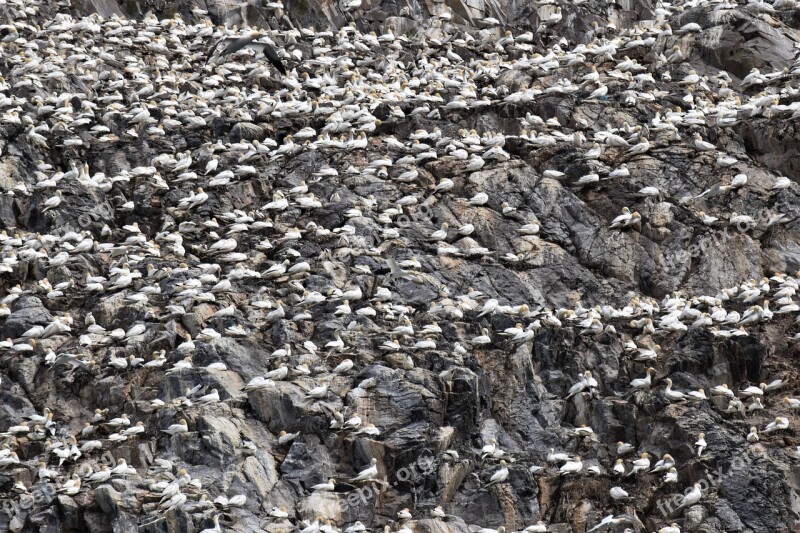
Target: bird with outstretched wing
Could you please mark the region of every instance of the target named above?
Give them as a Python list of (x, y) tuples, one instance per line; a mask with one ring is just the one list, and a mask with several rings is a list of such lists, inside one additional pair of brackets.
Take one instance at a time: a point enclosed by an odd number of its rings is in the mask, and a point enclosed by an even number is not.
[(270, 43), (259, 41), (264, 35), (256, 31), (254, 31), (242, 36), (231, 36), (225, 37), (216, 42), (210, 49), (206, 59), (206, 65), (210, 61), (218, 47), (222, 44), (226, 44), (225, 48), (216, 56), (219, 57), (234, 53), (244, 48), (250, 48), (258, 51), (262, 51), (269, 61), (281, 74), (286, 75), (287, 71), (278, 54), (274, 47)]

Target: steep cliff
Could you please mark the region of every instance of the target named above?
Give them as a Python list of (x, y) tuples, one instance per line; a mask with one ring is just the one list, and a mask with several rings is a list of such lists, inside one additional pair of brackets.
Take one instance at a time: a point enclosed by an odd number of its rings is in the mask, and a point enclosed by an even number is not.
[[(1, 524), (14, 531), (201, 531), (219, 520), (222, 531), (344, 530), (359, 522), (367, 528), (436, 533), (525, 528), (542, 521), (550, 532), (656, 531), (675, 522), (682, 532), (800, 532), (800, 472), (797, 431), (794, 276), (800, 265), (796, 56), (800, 15), (795, 3), (643, 2), (368, 1), (361, 4), (300, 0), (272, 3), (75, 0), (61, 3), (4, 3), (0, 71), (0, 223), (4, 227), (0, 276), (2, 368)], [(214, 26), (267, 28), (292, 74), (280, 77), (261, 55), (234, 55), (205, 64), (207, 51), (222, 34)], [(663, 472), (630, 474), (640, 453), (674, 459), (677, 483), (665, 482)], [(550, 451), (582, 457), (580, 474), (563, 476)], [(677, 391), (704, 391), (709, 399), (671, 401), (663, 395), (667, 377)], [(779, 380), (757, 404), (738, 391)], [(703, 498), (679, 510), (676, 501), (699, 482)], [(353, 479), (374, 460), (378, 472), (367, 482)], [(618, 441), (632, 445), (617, 476)], [(711, 395), (725, 383), (743, 400), (741, 408), (727, 394)], [(597, 383), (569, 396), (588, 370)], [(789, 419), (789, 429), (763, 432), (778, 416)], [(630, 383), (652, 373), (652, 385), (635, 390)], [(623, 208), (640, 218), (612, 225)], [(624, 488), (628, 497), (612, 499), (610, 488)], [(333, 477), (334, 490), (312, 490)], [(170, 486), (187, 501), (170, 500)], [(505, 467), (507, 479), (489, 481)], [(746, 440), (753, 425), (761, 438)]]

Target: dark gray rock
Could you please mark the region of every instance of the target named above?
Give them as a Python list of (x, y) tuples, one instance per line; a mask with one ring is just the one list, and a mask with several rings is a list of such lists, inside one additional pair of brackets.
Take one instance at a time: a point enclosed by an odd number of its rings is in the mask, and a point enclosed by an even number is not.
[(0, 335), (3, 339), (8, 338), (15, 338), (19, 337), (33, 326), (39, 325), (46, 326), (52, 321), (52, 317), (50, 313), (38, 297), (31, 295), (24, 295), (14, 301), (11, 307), (12, 312), (4, 321), (0, 327)]

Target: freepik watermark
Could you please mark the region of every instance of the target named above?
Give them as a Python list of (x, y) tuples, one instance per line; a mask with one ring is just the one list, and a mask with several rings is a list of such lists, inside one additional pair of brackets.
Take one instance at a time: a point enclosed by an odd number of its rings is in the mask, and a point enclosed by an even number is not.
[[(756, 447), (749, 453), (736, 455), (728, 466), (720, 465), (714, 470), (708, 473), (706, 478), (701, 479), (696, 483), (700, 485), (701, 494), (705, 495), (710, 488), (719, 486), (724, 480), (735, 473), (746, 469), (755, 462), (763, 457), (760, 452)], [(661, 498), (656, 502), (656, 506), (664, 518), (672, 516), (680, 507), (682, 501), (685, 496), (694, 490), (694, 485), (685, 489), (683, 494), (677, 493), (669, 497)]]
[(96, 206), (96, 208), (90, 212), (82, 214), (78, 218), (78, 222), (82, 228), (86, 228), (90, 226), (94, 223), (102, 222), (114, 219), (114, 211), (106, 203), (101, 203)]
[(348, 493), (346, 498), (338, 500), (341, 512), (344, 513), (348, 508), (362, 506), (368, 504), (370, 500), (378, 496), (385, 490), (390, 487), (396, 487), (404, 483), (414, 483), (431, 474), (436, 471), (436, 463), (433, 456), (421, 456), (408, 466), (399, 468), (395, 473), (395, 479), (390, 482), (378, 479), (372, 479), (364, 480), (362, 486)]
[[(56, 487), (53, 483), (36, 484), (30, 492), (21, 494), (19, 500), (7, 499), (0, 500), (0, 512), (6, 515), (9, 520), (18, 514), (22, 512), (28, 511), (39, 505), (47, 505), (56, 497), (57, 491)], [(2, 525), (0, 525), (0, 531), (4, 530)]]
[[(4, 514), (8, 520), (22, 512), (30, 511), (37, 506), (49, 505), (59, 492), (57, 485), (49, 481), (35, 484), (26, 492), (21, 492), (18, 500), (8, 498), (0, 500), (0, 515)], [(109, 450), (99, 456), (96, 462), (101, 466), (105, 466), (112, 470), (119, 465), (119, 461)], [(96, 471), (88, 464), (84, 462), (78, 465), (71, 474), (76, 476), (84, 481)], [(141, 452), (142, 467), (148, 468), (154, 463), (154, 459), (148, 447), (142, 447)], [(2, 522), (0, 520), (0, 531), (4, 531)]]
[(689, 260), (699, 257), (707, 253), (712, 248), (721, 248), (736, 235), (731, 230), (737, 231), (741, 234), (747, 233), (759, 227), (770, 227), (783, 222), (776, 222), (775, 214), (767, 209), (761, 209), (752, 216), (744, 217), (733, 224), (729, 224), (718, 231), (713, 231), (702, 237), (696, 242), (674, 255), (665, 257), (665, 269), (670, 270), (684, 269)]
[[(360, 248), (370, 248), (378, 246), (382, 243), (394, 239), (400, 238), (401, 234), (393, 235), (388, 232), (407, 229), (411, 227), (413, 223), (422, 222), (432, 223), (434, 216), (431, 207), (425, 203), (420, 204), (413, 204), (419, 208), (400, 214), (395, 221), (395, 225), (389, 230), (372, 225), (366, 228), (366, 234), (351, 233), (350, 235), (354, 235), (360, 244), (356, 245)], [(348, 246), (340, 250), (338, 258), (346, 259), (352, 257), (353, 251)]]
[[(425, 222), (429, 223), (434, 219), (434, 214), (430, 206), (426, 203), (414, 204), (416, 209), (411, 210), (407, 213), (404, 212), (396, 217), (395, 222), (397, 229), (409, 229), (414, 223)], [(377, 229), (373, 229), (366, 235), (365, 240), (368, 246), (374, 246), (386, 240), (385, 230)]]

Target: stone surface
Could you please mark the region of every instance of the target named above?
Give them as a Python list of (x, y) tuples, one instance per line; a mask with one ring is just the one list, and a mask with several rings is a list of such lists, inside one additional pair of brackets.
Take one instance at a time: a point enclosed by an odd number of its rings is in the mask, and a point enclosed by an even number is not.
[[(206, 126), (147, 134), (124, 113), (83, 105), (102, 89), (65, 67), (65, 78), (40, 76), (32, 89), (25, 69), (10, 61), (0, 65), (2, 116), (17, 105), (38, 118), (34, 97), (53, 92), (63, 117), (49, 117), (52, 145), (46, 151), (31, 142), (27, 123), (0, 122), (0, 222), (7, 238), (23, 232), (29, 257), (3, 245), (1, 260), (16, 254), (19, 263), (0, 274), (0, 298), (25, 288), (0, 321), (0, 338), (19, 346), (23, 332), (69, 314), (73, 332), (43, 337), (29, 354), (3, 348), (0, 423), (3, 431), (49, 408), (57, 425), (53, 430), (3, 438), (24, 463), (0, 468), (1, 526), (13, 531), (109, 531), (192, 532), (211, 527), (218, 514), (224, 531), (285, 531), (321, 519), (343, 529), (359, 520), (372, 530), (408, 528), (417, 533), (479, 533), (482, 528), (520, 530), (542, 519), (553, 533), (585, 533), (610, 514), (624, 516), (634, 531), (655, 531), (675, 520), (683, 531), (765, 533), (800, 531), (796, 416), (779, 399), (797, 393), (794, 312), (746, 328), (748, 335), (725, 340), (702, 328), (653, 334), (632, 322), (650, 315), (613, 316), (635, 299), (664, 302), (678, 291), (696, 309), (711, 310), (693, 297), (719, 298), (726, 309), (744, 313), (751, 307), (720, 290), (800, 268), (798, 133), (794, 113), (796, 78), (778, 78), (767, 86), (781, 106), (734, 110), (735, 122), (722, 126), (711, 112), (672, 131), (654, 124), (679, 108), (683, 117), (724, 100), (710, 80), (727, 71), (734, 96), (746, 102), (765, 88), (741, 85), (753, 67), (765, 72), (793, 70), (800, 36), (796, 5), (764, 13), (762, 1), (727, 9), (680, 5), (647, 47), (620, 47), (661, 9), (652, 1), (525, 2), (512, 0), (366, 1), (353, 13), (331, 0), (285, 0), (283, 7), (224, 0), (74, 0), (21, 16), (11, 1), (0, 5), (1, 18), (18, 26), (0, 30), (3, 45), (27, 54), (56, 52), (72, 63), (84, 61), (58, 42), (57, 10), (90, 24), (92, 14), (143, 19), (135, 45), (124, 34), (91, 69), (124, 74), (126, 105), (152, 105), (153, 124), (162, 124), (168, 102), (210, 98), (235, 104), (222, 109), (197, 105)], [(340, 60), (349, 44), (336, 32), (346, 27), (398, 36), (394, 43), (356, 51), (334, 80), (344, 91), (361, 91), (349, 77), (383, 77), (389, 52), (409, 66), (409, 78), (435, 78), (420, 38), (441, 40), (435, 54), (457, 53), (464, 59), (463, 74), (494, 101), (484, 109), (419, 111), (427, 102), (402, 100), (340, 108), (381, 119), (365, 150), (308, 150), (290, 159), (229, 149), (231, 143), (283, 141), (308, 126), (320, 131), (335, 121), (267, 110), (279, 101), (324, 102), (315, 88), (291, 93), (292, 79), (200, 66), (209, 46), (191, 36), (165, 42), (154, 28), (201, 21), (194, 8), (208, 10), (212, 25), (331, 29), (332, 37), (316, 42), (273, 32), (279, 48), (301, 53), (284, 59), (293, 70), (316, 76), (315, 47), (329, 46)], [(654, 82), (607, 77), (610, 99), (589, 99), (586, 86), (571, 94), (542, 94), (526, 103), (508, 103), (506, 96), (585, 75), (584, 65), (488, 69), (480, 62), (497, 54), (539, 61), (556, 43), (563, 52), (597, 39), (620, 40), (613, 59), (595, 58), (605, 75), (627, 56), (646, 66)], [(464, 131), (502, 132), (508, 157), (471, 173), (463, 160), (439, 150), (436, 159), (414, 162), (419, 175), (412, 184), (395, 179), (407, 168), (366, 172), (371, 160), (401, 157), (385, 141), (436, 128), (450, 139), (464, 139)], [(661, 393), (665, 376), (681, 391), (787, 380), (784, 390), (769, 394), (765, 411), (727, 414), (727, 399), (670, 404)], [(657, 473), (616, 479), (610, 472), (620, 440), (658, 459), (669, 452), (677, 461), (680, 483), (668, 486)], [(588, 144), (552, 136), (556, 130), (593, 136), (609, 128), (627, 136), (649, 131), (650, 151), (636, 156), (609, 145), (596, 161), (585, 158)], [(66, 173), (74, 162), (115, 180), (97, 188), (71, 178), (60, 181), (65, 207), (44, 212), (52, 187), (39, 187), (39, 159)], [(598, 312), (606, 329), (595, 337), (562, 315), (562, 326), (538, 324), (534, 338), (520, 344), (499, 333), (544, 318), (544, 308)], [(69, 230), (89, 232), (96, 247), (59, 266), (50, 265), (62, 242), (37, 259), (37, 234), (62, 236)], [(66, 122), (88, 113), (124, 141), (65, 149)], [(660, 345), (652, 393), (629, 390), (652, 362), (635, 361), (625, 341)], [(104, 447), (62, 465), (45, 443), (79, 434), (79, 444), (98, 438)], [(323, 206), (270, 211), (262, 206), (303, 181)], [(563, 477), (545, 459), (550, 449), (580, 455), (600, 476)], [(137, 471), (99, 484), (85, 480), (77, 496), (63, 493), (68, 479), (119, 465), (122, 458)], [(127, 287), (88, 291), (85, 280), (126, 264), (140, 275)], [(243, 386), (283, 364), (309, 369), (254, 391)], [(496, 439), (510, 470), (506, 483), (488, 486), (499, 460), (481, 456), (490, 439)], [(777, 415), (792, 417), (790, 430), (745, 442), (750, 424), (762, 429)], [(713, 482), (699, 504), (677, 511), (674, 499), (700, 480)], [(531, 49), (497, 50), (506, 29), (533, 32)], [(420, 261), (415, 280), (389, 276), (388, 256)], [(158, 156), (189, 153), (196, 176), (180, 178)], [(335, 313), (343, 291), (357, 291), (352, 309), (379, 308), (378, 317)], [(108, 421), (124, 413), (146, 430), (123, 441)], [(163, 487), (177, 479), (188, 501), (171, 509), (161, 508)], [(232, 236), (247, 260), (225, 260), (208, 246)], [(640, 226), (623, 230), (609, 227), (623, 205), (642, 214)], [(582, 186), (577, 180), (592, 172), (605, 176), (624, 162), (631, 177)], [(566, 399), (570, 388), (587, 369), (598, 379), (598, 390)], [(311, 272), (266, 276), (272, 265), (299, 263), (298, 255), (314, 264)], [(379, 436), (331, 426), (355, 415), (376, 426)], [(115, 368), (130, 356), (150, 361), (163, 349), (164, 367)], [(488, 297), (532, 312), (480, 314)], [(379, 220), (380, 213), (412, 195), (415, 202), (390, 223)], [(434, 320), (441, 329), (433, 349), (413, 347)], [(176, 207), (204, 184), (209, 201), (187, 211)], [(428, 236), (446, 222), (451, 229), (441, 243), (459, 250), (447, 255)], [(752, 227), (723, 226), (734, 211), (756, 217)], [(190, 47), (198, 68), (170, 61), (181, 47)], [(59, 473), (53, 482), (37, 481), (38, 458)], [(224, 184), (206, 185), (221, 170), (249, 171)], [(374, 457), (379, 474), (369, 481), (352, 480)], [(244, 214), (265, 226), (235, 232), (231, 226)], [(389, 334), (403, 316), (413, 323), (415, 336)], [(679, 82), (693, 70), (715, 89), (700, 88)], [(432, 91), (452, 102), (462, 95), (444, 81)], [(108, 409), (90, 434), (79, 433), (98, 407)], [(719, 148), (701, 153), (690, 144), (694, 132)], [(349, 348), (344, 354), (324, 347), (337, 331)], [(169, 90), (151, 90), (136, 72), (144, 69)], [(719, 187), (743, 172), (748, 186), (726, 192)], [(169, 191), (146, 176), (149, 165), (164, 174)], [(608, 493), (623, 485), (632, 501), (612, 502)], [(236, 100), (250, 89), (264, 91), (258, 103)], [(722, 151), (740, 160), (726, 169), (715, 163)], [(692, 445), (702, 431), (709, 446), (701, 458)], [(535, 217), (541, 229), (536, 236), (517, 231)], [(448, 195), (432, 193), (445, 176), (454, 182)], [(169, 436), (164, 430), (184, 419), (189, 431)], [(311, 491), (331, 477), (337, 481), (334, 492)], [(352, 371), (330, 373), (346, 357), (355, 362)], [(716, 226), (703, 223), (701, 212), (725, 216)], [(789, 224), (767, 225), (775, 211), (788, 215)], [(75, 27), (76, 43), (101, 33)], [(480, 191), (490, 199), (477, 208), (466, 201)], [(493, 337), (488, 345), (471, 344), (484, 328)], [(312, 290), (328, 298), (317, 305), (303, 302)], [(771, 186), (784, 174), (791, 187), (776, 193)], [(594, 436), (578, 439), (575, 427), (591, 426)], [(53, 295), (47, 285), (66, 283), (64, 296)], [(31, 195), (5, 193), (22, 181)], [(303, 229), (303, 239), (283, 238), (289, 228)], [(329, 390), (317, 400), (307, 394), (324, 383)], [(370, 194), (379, 204), (370, 213), (361, 200)], [(280, 299), (287, 315), (268, 319)], [(646, 199), (639, 191), (647, 185), (662, 192)], [(396, 520), (403, 508), (411, 508), (414, 520)], [(470, 45), (453, 39), (459, 31), (475, 39)], [(105, 333), (89, 332), (89, 313)], [(325, 167), (336, 168), (338, 176), (314, 176)], [(401, 343), (401, 350), (382, 349), (387, 339)], [(213, 156), (221, 158), (217, 171), (205, 171)], [(469, 223), (475, 230), (467, 237), (454, 231)], [(127, 227), (136, 222), (147, 247)], [(284, 508), (290, 519), (275, 519), (273, 509)], [(230, 289), (213, 288), (222, 278), (233, 281)], [(216, 155), (208, 150), (218, 141), (228, 145)], [(448, 520), (430, 518), (439, 504)], [(628, 104), (623, 94), (649, 93)], [(220, 402), (200, 400), (216, 389)], [(698, 32), (678, 29), (691, 22), (701, 26)], [(685, 60), (666, 62), (678, 49)], [(214, 315), (232, 304), (233, 315)], [(192, 368), (175, 369), (188, 356)], [(241, 506), (222, 503), (240, 495)], [(32, 492), (19, 495), (18, 480)], [(125, 337), (139, 323), (145, 331)], [(314, 320), (294, 319), (309, 310)], [(517, 209), (504, 215), (502, 201)], [(87, 128), (69, 126), (90, 139)], [(289, 344), (290, 355), (273, 355)], [(363, 216), (344, 214), (358, 206)]]

